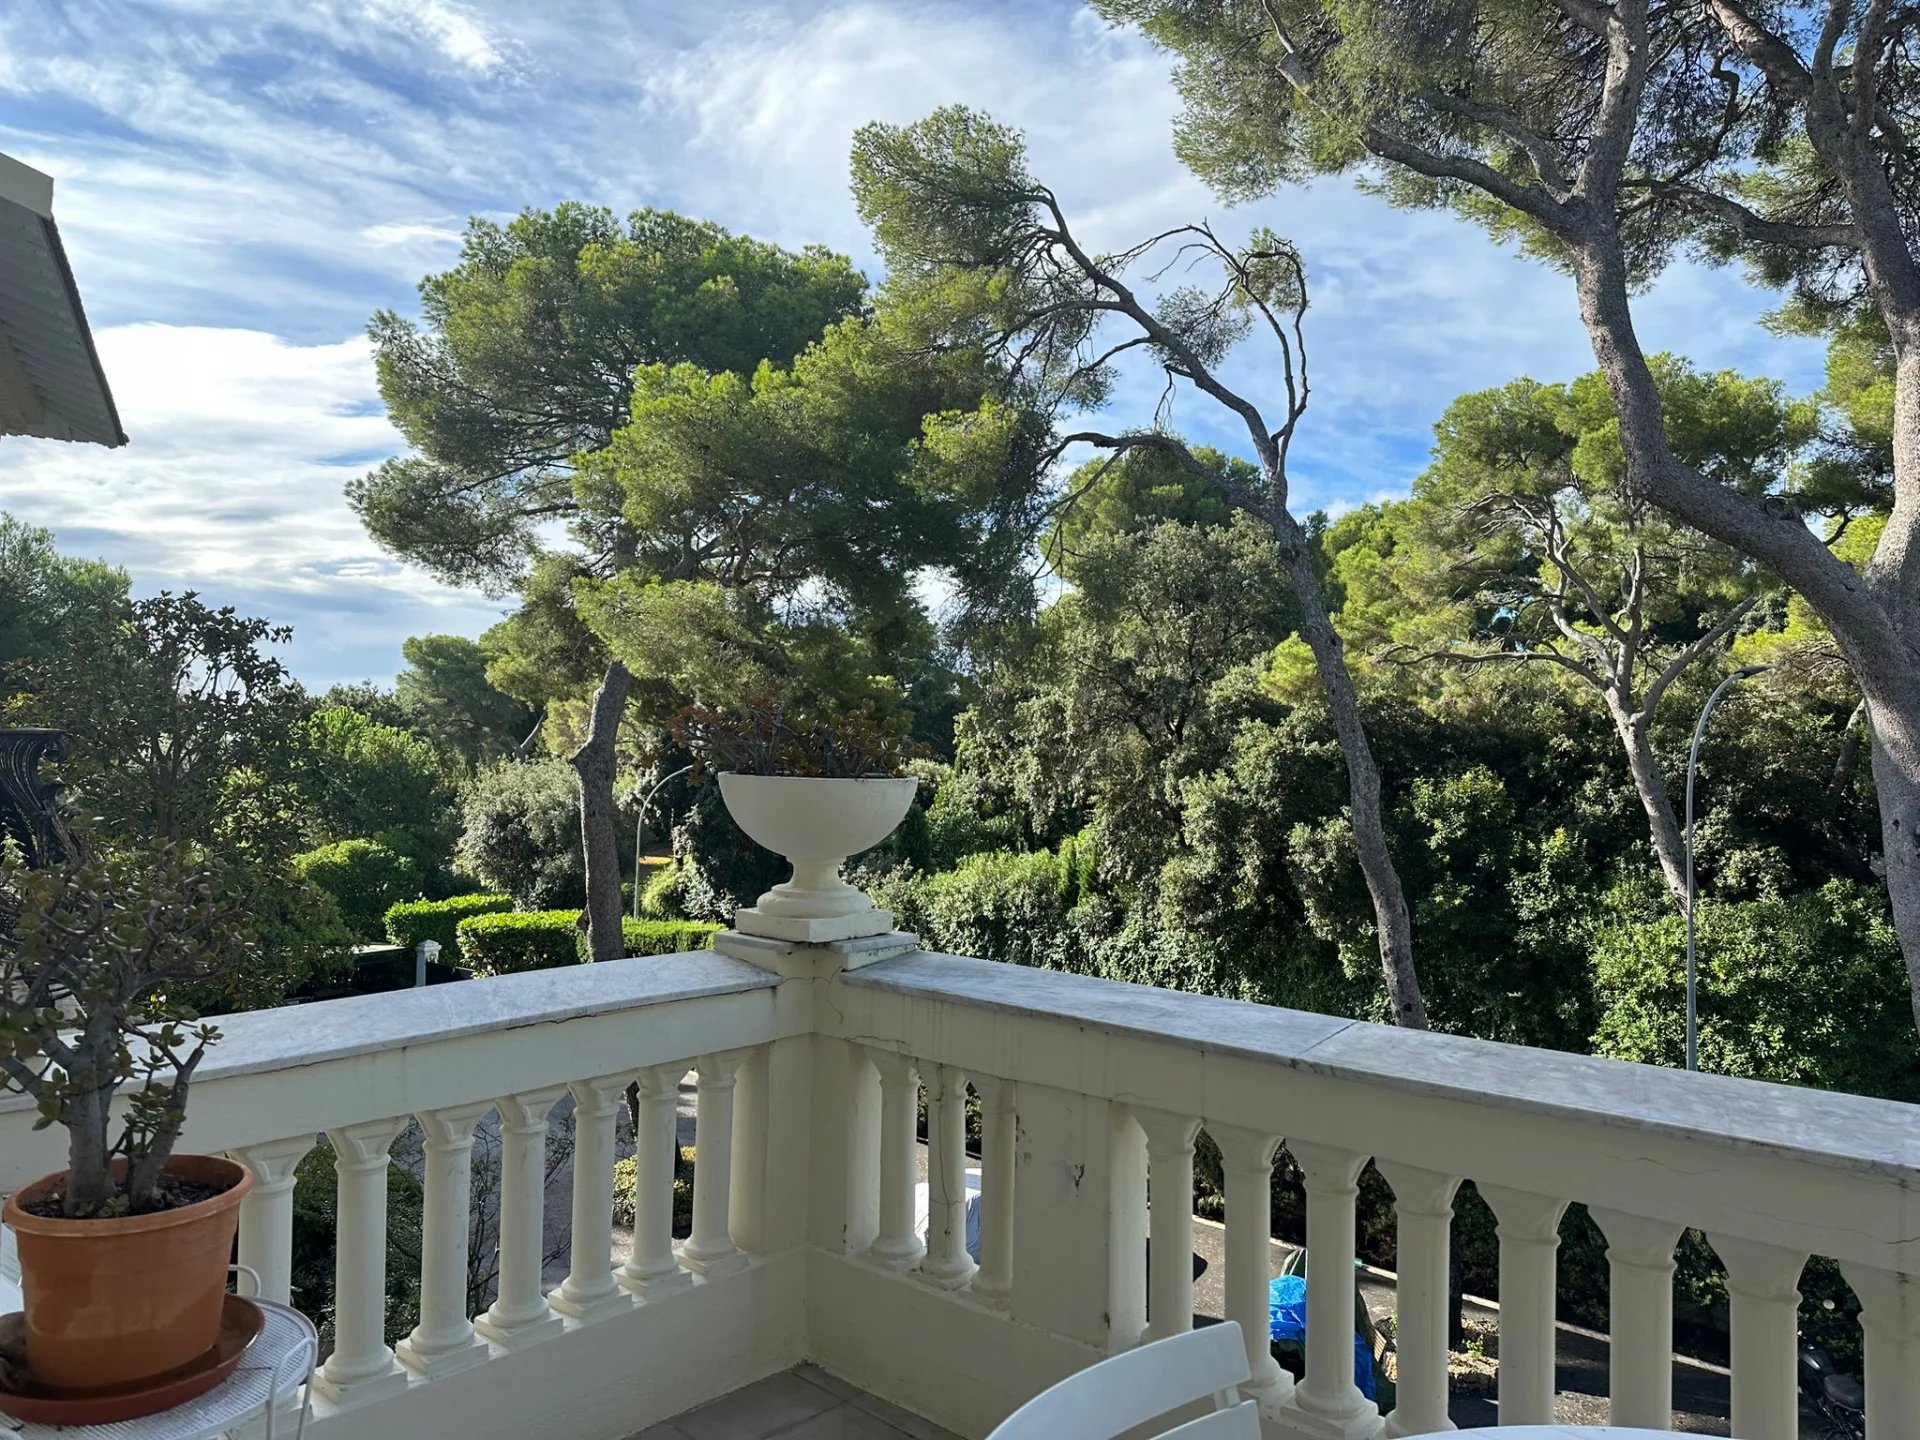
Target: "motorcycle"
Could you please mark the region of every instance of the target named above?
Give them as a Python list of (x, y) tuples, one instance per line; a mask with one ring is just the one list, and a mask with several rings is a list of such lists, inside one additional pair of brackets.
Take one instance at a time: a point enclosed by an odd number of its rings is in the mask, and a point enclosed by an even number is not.
[(1823, 1348), (1803, 1338), (1799, 1343), (1797, 1373), (1799, 1389), (1820, 1421), (1823, 1435), (1830, 1440), (1865, 1440), (1864, 1388), (1859, 1378), (1839, 1372), (1830, 1356)]

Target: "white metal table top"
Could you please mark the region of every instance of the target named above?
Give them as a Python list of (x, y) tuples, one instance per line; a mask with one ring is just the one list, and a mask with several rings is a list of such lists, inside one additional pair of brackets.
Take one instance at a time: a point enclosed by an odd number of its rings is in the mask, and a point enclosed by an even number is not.
[[(304, 1428), (304, 1398), (297, 1396), (315, 1361), (317, 1332), (308, 1318), (286, 1306), (257, 1300), (267, 1322), (231, 1376), (205, 1394), (159, 1414), (110, 1424), (78, 1426), (54, 1426), (11, 1421), (5, 1412), (5, 1397), (0, 1395), (0, 1440), (145, 1440), (210, 1440), (248, 1419), (266, 1415), (272, 1427), (284, 1402), (300, 1399), (303, 1407), (298, 1428)], [(289, 1422), (289, 1433), (296, 1433), (296, 1422)]]

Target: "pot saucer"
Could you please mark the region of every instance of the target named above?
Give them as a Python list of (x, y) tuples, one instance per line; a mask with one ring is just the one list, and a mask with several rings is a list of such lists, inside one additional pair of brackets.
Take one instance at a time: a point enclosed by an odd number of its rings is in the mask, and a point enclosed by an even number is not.
[(193, 1361), (162, 1374), (118, 1387), (84, 1389), (30, 1385), (24, 1393), (0, 1389), (0, 1415), (20, 1422), (66, 1426), (108, 1424), (158, 1413), (200, 1396), (229, 1378), (266, 1325), (265, 1313), (248, 1298), (229, 1294), (224, 1301), (217, 1343)]

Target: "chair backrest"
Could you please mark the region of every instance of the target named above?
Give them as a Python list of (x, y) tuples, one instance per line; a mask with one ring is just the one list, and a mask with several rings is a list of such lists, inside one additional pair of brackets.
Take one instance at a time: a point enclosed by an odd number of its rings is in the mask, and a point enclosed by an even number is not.
[(1089, 1367), (1037, 1395), (994, 1430), (988, 1440), (1111, 1440), (1175, 1409), (1211, 1397), (1215, 1412), (1165, 1431), (1162, 1440), (1260, 1440), (1257, 1404), (1239, 1399), (1237, 1387), (1251, 1379), (1240, 1326), (1230, 1321), (1147, 1344)]

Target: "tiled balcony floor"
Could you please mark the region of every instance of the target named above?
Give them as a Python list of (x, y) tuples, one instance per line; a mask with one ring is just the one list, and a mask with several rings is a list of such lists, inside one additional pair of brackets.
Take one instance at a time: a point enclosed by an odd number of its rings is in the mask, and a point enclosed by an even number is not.
[(803, 1365), (791, 1371), (775, 1375), (641, 1432), (631, 1440), (776, 1440), (958, 1440), (949, 1432), (841, 1381), (812, 1366)]

